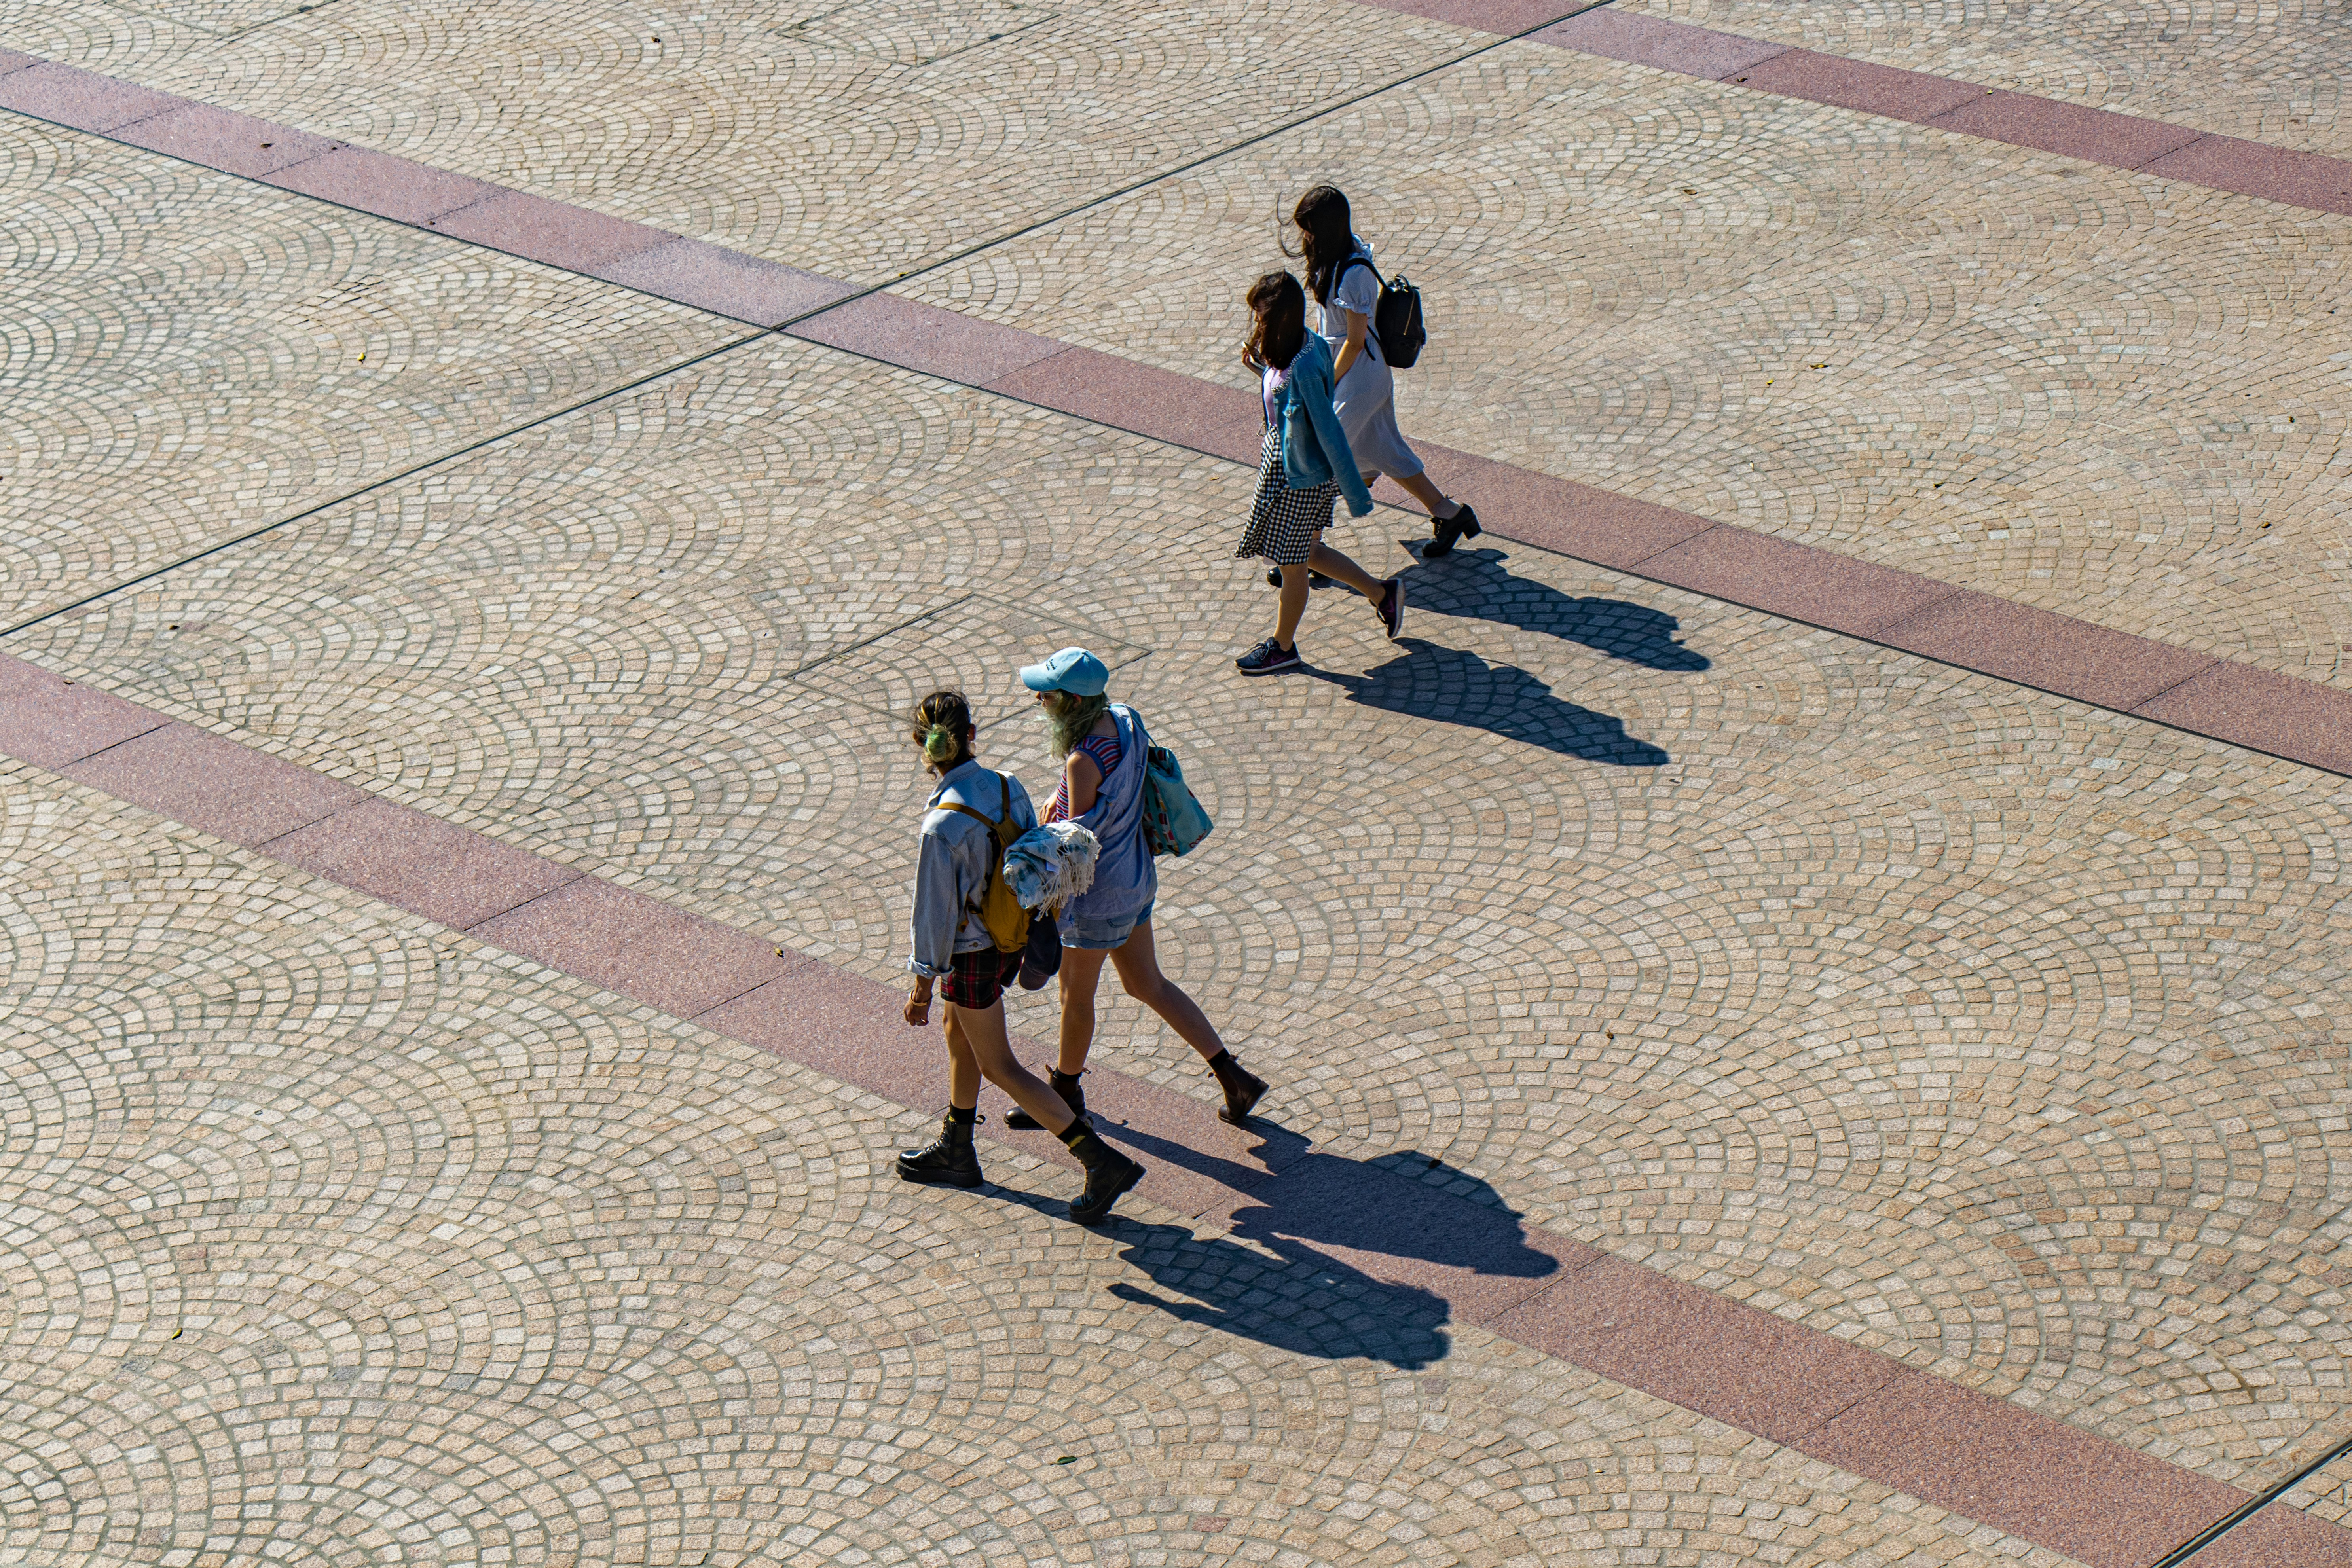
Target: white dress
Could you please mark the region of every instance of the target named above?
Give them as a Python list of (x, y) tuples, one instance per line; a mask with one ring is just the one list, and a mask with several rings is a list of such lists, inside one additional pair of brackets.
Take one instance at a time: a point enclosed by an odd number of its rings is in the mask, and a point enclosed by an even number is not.
[[(1364, 344), (1354, 364), (1334, 388), (1333, 404), (1357, 464), (1368, 481), (1381, 473), (1398, 479), (1422, 474), (1424, 466), (1402, 438), (1393, 409), (1393, 374), (1381, 358), (1376, 337), (1370, 325), (1381, 289), (1370, 267), (1348, 266), (1328, 304), (1318, 303), (1318, 334), (1326, 340), (1336, 363), (1348, 337), (1348, 310), (1353, 310), (1368, 318)], [(1356, 252), (1370, 258), (1370, 250), (1359, 239)]]

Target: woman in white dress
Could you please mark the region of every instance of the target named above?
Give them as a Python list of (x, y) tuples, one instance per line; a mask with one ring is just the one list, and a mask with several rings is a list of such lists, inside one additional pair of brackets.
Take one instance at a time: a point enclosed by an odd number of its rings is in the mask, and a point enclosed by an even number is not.
[(1301, 237), (1307, 290), (1316, 307), (1318, 334), (1325, 340), (1333, 356), (1336, 379), (1333, 401), (1350, 449), (1367, 484), (1385, 473), (1423, 504), (1433, 519), (1432, 540), (1423, 550), (1423, 559), (1445, 556), (1460, 538), (1474, 537), (1482, 531), (1472, 507), (1446, 497), (1426, 476), (1423, 465), (1401, 435), (1393, 408), (1393, 378), (1370, 326), (1381, 287), (1368, 247), (1353, 233), (1349, 205), (1341, 191), (1326, 184), (1306, 193), (1291, 215)]

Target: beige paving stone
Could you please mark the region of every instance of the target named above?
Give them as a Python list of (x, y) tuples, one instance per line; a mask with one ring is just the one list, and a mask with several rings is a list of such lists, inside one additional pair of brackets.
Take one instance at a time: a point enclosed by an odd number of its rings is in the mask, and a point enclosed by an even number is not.
[(85, 0), (0, 6), (0, 43), (865, 284), (884, 281), (1492, 42), (1490, 36), (1341, 0), (1198, 0), (1183, 5), (1037, 1), (950, 8), (900, 0), (757, 5), (729, 0), (690, 7), (535, 0), (490, 11), (420, 10), (394, 0), (345, 0), (224, 40)]
[(2349, 314), (2339, 316), (2346, 221), (1528, 44), (1514, 46), (914, 280), (914, 297), (1148, 363), (1240, 385), (1247, 280), (1279, 264), (1270, 209), (1320, 179), (1341, 181), (1386, 266), (1424, 290), (1432, 342), (1398, 387), (1406, 434), (2315, 680), (2341, 681), (2347, 619), (2344, 432)]
[[(1045, 786), (1039, 739), (1004, 676), (1040, 646), (986, 647), (1022, 616), (1100, 631), (1144, 652), (1118, 674), (1219, 820), (1210, 843), (1168, 873), (1154, 925), (1166, 963), (1270, 1079), (1281, 1132), (1392, 1165), (2222, 1479), (2260, 1486), (2345, 1412), (2340, 1145), (2351, 1090), (2336, 1036), (2347, 941), (2336, 883), (2352, 805), (2343, 781), (1513, 547), (1413, 569), (1406, 642), (1386, 644), (1367, 610), (1319, 595), (1304, 637), (1315, 676), (1245, 682), (1225, 662), (1262, 631), (1271, 595), (1231, 551), (1248, 472), (811, 346), (771, 341), (365, 499), (12, 644), (54, 668), (887, 980), (902, 960), (911, 826), (926, 786), (885, 714), (828, 684), (870, 646), (872, 689), (912, 689), (924, 665), (989, 693), (984, 755)], [(1123, 998), (1107, 1002), (1098, 1060), (1202, 1094), (1192, 1057)], [(1399, 567), (1399, 513), (1342, 531), (1360, 560)], [(1048, 999), (1016, 1004), (1022, 1027), (1050, 1030)]]
[(1225, 1236), (1195, 1234), (1146, 1205), (1098, 1234), (1037, 1211), (1066, 1176), (992, 1154), (998, 1188), (967, 1195), (907, 1188), (881, 1164), (922, 1119), (15, 763), (0, 767), (0, 881), (10, 1029), (0, 1182), (8, 1206), (0, 1458), (12, 1550), (37, 1565), (317, 1561), (661, 1564), (982, 1563), (1402, 1564), (1920, 1563), (2064, 1568), (2065, 1560), (1433, 1314)]
[(2186, 0), (2120, 7), (2084, 3), (1886, 4), (1817, 6), (1767, 0), (1632, 0), (1622, 8), (1738, 34), (2194, 127), (2200, 130), (2337, 156), (2352, 155), (2352, 117), (2347, 117), (2345, 61), (2352, 57), (2352, 32), (2341, 9), (2313, 0), (2279, 5)]
[(11, 195), (0, 221), (0, 327), (7, 355), (0, 410), (0, 625), (57, 607), (741, 336), (742, 326), (613, 287), (393, 226), (14, 115), (0, 114), (0, 179)]
[(2352, 1458), (2340, 1458), (2283, 1494), (2279, 1504), (2296, 1507), (2339, 1525), (2352, 1525)]

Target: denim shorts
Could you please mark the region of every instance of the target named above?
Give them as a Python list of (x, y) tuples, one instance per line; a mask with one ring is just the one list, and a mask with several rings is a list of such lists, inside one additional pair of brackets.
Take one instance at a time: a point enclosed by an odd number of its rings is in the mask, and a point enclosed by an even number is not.
[(1134, 913), (1108, 920), (1075, 916), (1066, 911), (1059, 918), (1059, 929), (1064, 946), (1088, 951), (1108, 951), (1123, 946), (1139, 925), (1150, 922), (1153, 904), (1149, 902)]

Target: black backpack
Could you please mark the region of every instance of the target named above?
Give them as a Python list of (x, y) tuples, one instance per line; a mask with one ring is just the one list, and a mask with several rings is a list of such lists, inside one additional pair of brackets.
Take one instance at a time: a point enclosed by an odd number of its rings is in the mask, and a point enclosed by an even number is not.
[(1359, 253), (1343, 265), (1331, 285), (1334, 292), (1351, 267), (1360, 264), (1372, 269), (1381, 288), (1370, 325), (1379, 345), (1382, 361), (1392, 368), (1412, 368), (1427, 340), (1420, 292), (1405, 277), (1384, 280), (1370, 258)]

